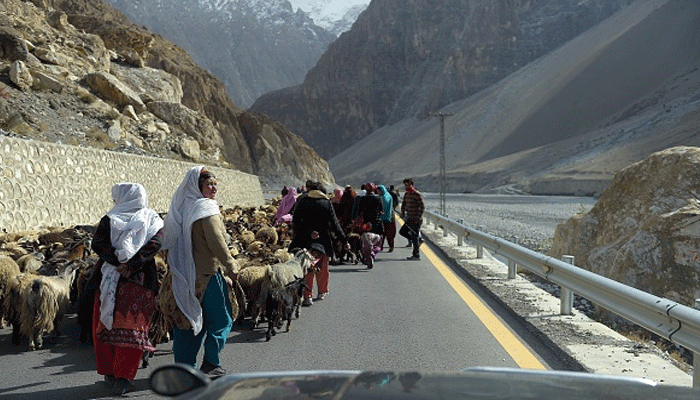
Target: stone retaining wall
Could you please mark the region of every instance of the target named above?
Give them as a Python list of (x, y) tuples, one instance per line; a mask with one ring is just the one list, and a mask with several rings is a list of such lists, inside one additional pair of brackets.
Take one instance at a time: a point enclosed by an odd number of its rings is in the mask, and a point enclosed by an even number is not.
[[(188, 169), (197, 164), (130, 154), (20, 139), (0, 135), (0, 228), (9, 232), (59, 225), (95, 224), (112, 207), (111, 188), (114, 183), (130, 181), (143, 184), (149, 196), (149, 206), (159, 212), (167, 212), (172, 195), (179, 185)], [(223, 207), (263, 205), (264, 201), (258, 176), (224, 168), (208, 167), (216, 176), (219, 183), (217, 199)]]

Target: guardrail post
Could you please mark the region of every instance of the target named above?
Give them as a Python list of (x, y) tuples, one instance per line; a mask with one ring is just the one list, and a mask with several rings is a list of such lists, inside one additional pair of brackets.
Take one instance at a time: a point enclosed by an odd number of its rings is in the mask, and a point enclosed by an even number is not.
[[(457, 240), (457, 244), (458, 246), (462, 246), (463, 244), (463, 237), (458, 230), (457, 232), (456, 230)], [(464, 220), (462, 219), (458, 219), (458, 221), (456, 221), (462, 225), (464, 224)]]
[[(560, 286), (560, 315), (572, 315), (573, 299), (573, 292), (567, 288)], [(562, 261), (574, 265), (574, 256), (568, 255), (562, 255)]]
[[(483, 254), (483, 246), (478, 244), (477, 245), (476, 249), (477, 251), (476, 259), (481, 259), (484, 257)], [(483, 232), (484, 227), (480, 225), (476, 227), (478, 231)]]
[[(700, 388), (700, 353), (694, 351), (693, 356), (693, 379), (692, 384), (694, 388)], [(700, 310), (700, 299), (696, 299), (695, 302), (694, 308)]]
[(514, 279), (516, 278), (517, 270), (517, 263), (511, 260), (508, 260), (508, 279)]

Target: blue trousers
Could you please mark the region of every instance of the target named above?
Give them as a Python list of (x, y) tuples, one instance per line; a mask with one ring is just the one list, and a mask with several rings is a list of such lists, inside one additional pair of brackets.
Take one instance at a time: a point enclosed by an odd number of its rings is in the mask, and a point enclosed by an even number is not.
[(220, 366), (219, 354), (224, 347), (232, 326), (231, 307), (228, 295), (228, 288), (220, 272), (211, 277), (201, 303), (203, 315), (203, 327), (198, 335), (194, 335), (192, 329), (183, 330), (175, 326), (173, 330), (173, 350), (175, 362), (196, 366), (196, 358), (204, 340), (204, 360), (215, 366)]

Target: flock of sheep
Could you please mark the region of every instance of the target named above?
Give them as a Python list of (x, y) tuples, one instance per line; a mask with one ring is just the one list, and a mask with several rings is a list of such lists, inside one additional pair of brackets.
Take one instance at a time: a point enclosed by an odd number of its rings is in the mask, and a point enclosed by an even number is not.
[[(26, 336), (29, 350), (41, 349), (43, 334), (58, 333), (61, 318), (72, 309), (78, 310), (78, 319), (81, 330), (80, 340), (84, 342), (90, 340), (91, 315), (81, 315), (82, 307), (77, 307), (83, 290), (99, 258), (89, 248), (96, 226), (83, 225), (67, 228), (54, 228), (0, 234), (0, 328), (4, 328), (6, 321), (13, 325), (12, 344), (19, 344)], [(285, 245), (291, 240), (288, 225), (272, 226), (279, 198), (268, 205), (246, 208), (238, 207), (222, 210), (224, 222), (231, 239), (229, 246), (232, 255), (238, 264), (239, 274), (231, 289), (232, 318), (239, 322), (249, 316), (254, 330), (264, 316), (268, 322), (265, 339), (269, 340), (286, 320), (288, 330), (293, 315), (299, 318), (299, 305), (305, 287), (303, 277), (312, 265), (312, 255), (304, 249), (289, 253)], [(155, 346), (168, 340), (171, 324), (163, 315), (157, 312), (148, 335)], [(165, 251), (161, 251), (156, 258), (161, 284), (159, 300), (168, 292), (170, 282)], [(144, 365), (149, 359), (144, 354)]]

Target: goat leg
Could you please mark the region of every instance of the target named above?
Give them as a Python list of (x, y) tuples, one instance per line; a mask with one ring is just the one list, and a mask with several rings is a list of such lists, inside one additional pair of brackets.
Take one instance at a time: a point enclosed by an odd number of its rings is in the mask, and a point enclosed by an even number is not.
[(252, 330), (256, 329), (260, 321), (260, 310), (258, 309), (256, 309), (252, 317), (252, 323), (251, 330)]
[(12, 322), (12, 337), (11, 341), (13, 345), (17, 345), (19, 344), (21, 339), (20, 328), (20, 323), (18, 322)]
[(275, 328), (274, 327), (274, 323), (270, 322), (268, 322), (268, 328), (266, 332), (266, 341), (270, 341), (271, 340), (271, 336), (275, 336), (276, 334)]
[(29, 341), (29, 351), (33, 351), (37, 349), (41, 349), (43, 347), (43, 343), (42, 334), (41, 330), (34, 330), (30, 336)]

